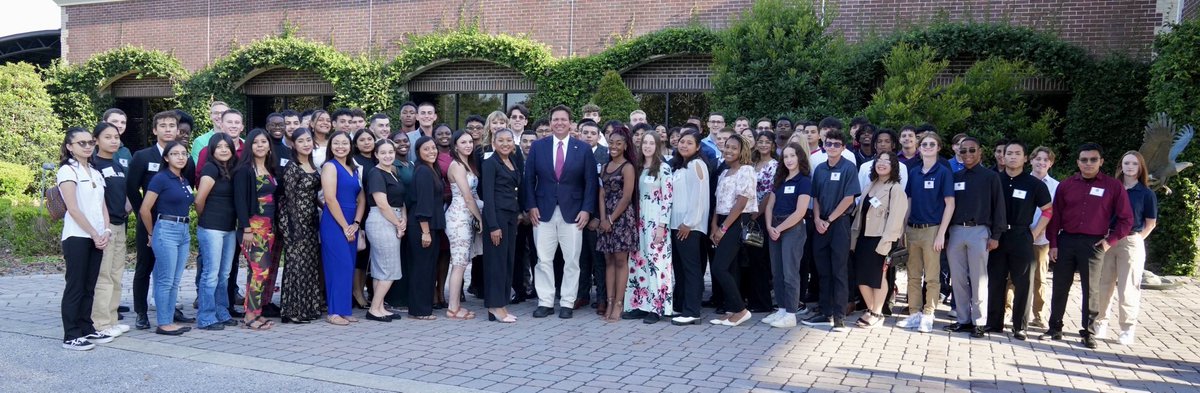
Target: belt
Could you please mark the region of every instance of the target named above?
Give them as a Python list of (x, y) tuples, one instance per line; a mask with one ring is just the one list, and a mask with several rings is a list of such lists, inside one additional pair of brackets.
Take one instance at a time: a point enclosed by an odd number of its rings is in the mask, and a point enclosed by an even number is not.
[(938, 226), (940, 224), (908, 224), (907, 226), (911, 228), (917, 229), (921, 229)]
[(980, 225), (978, 224), (977, 224), (975, 220), (970, 220), (963, 222), (953, 224), (955, 225), (967, 227), (974, 227)]
[(156, 219), (170, 221), (180, 223), (189, 223), (190, 219), (189, 217), (173, 216), (174, 215), (159, 214)]

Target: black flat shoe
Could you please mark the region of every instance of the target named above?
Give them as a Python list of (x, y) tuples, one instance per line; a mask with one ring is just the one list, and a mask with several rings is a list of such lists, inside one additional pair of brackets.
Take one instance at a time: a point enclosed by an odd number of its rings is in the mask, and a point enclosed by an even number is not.
[(393, 320), (391, 316), (377, 316), (369, 312), (365, 313), (365, 319), (369, 320), (381, 322), (390, 322)]
[(1095, 338), (1091, 335), (1085, 335), (1082, 340), (1083, 345), (1090, 349), (1094, 349), (1098, 348), (1098, 343)]
[(127, 306), (119, 306), (117, 310), (120, 313), (128, 312), (131, 311), (129, 307)]
[(509, 304), (518, 304), (522, 303), (527, 300), (524, 296), (518, 294), (514, 294), (510, 299)]
[(1063, 332), (1055, 330), (1050, 330), (1044, 334), (1039, 337), (1040, 340), (1048, 340), (1059, 341), (1063, 339)]
[(194, 323), (197, 319), (185, 316), (181, 310), (176, 309), (173, 317), (173, 321), (177, 323)]
[(239, 322), (237, 320), (233, 319), (229, 319), (222, 322), (220, 323), (228, 327), (235, 327), (239, 326)]
[(284, 324), (309, 324), (312, 322), (309, 320), (297, 319), (293, 319), (289, 317), (282, 317), (280, 321)]
[(970, 324), (964, 324), (955, 323), (943, 327), (943, 330), (951, 332), (970, 332), (974, 330), (974, 325)]
[(172, 336), (179, 336), (187, 332), (182, 328), (177, 329), (172, 331), (165, 330), (160, 327), (155, 330), (156, 334)]
[(235, 309), (231, 306), (228, 310), (228, 312), (232, 318), (244, 318), (245, 314), (244, 312), (240, 312)]
[(661, 317), (661, 316), (655, 313), (647, 313), (643, 319), (642, 320), (644, 324), (654, 324), (660, 321)]
[(573, 316), (573, 309), (569, 308), (562, 307), (559, 311), (558, 317), (561, 319), (571, 319)]
[(621, 313), (621, 319), (628, 320), (642, 319), (647, 317), (648, 312), (642, 310), (638, 310), (634, 310), (626, 311)]
[(136, 319), (135, 328), (139, 330), (146, 330), (150, 328), (150, 324), (148, 318), (146, 314), (139, 314)]
[(540, 306), (533, 312), (533, 318), (544, 318), (550, 315), (554, 312), (553, 308)]
[(975, 338), (981, 338), (985, 337), (987, 333), (983, 327), (977, 327), (972, 331), (971, 336)]
[(215, 323), (213, 324), (201, 327), (197, 327), (197, 329), (211, 331), (220, 331), (225, 329), (225, 325), (222, 323)]

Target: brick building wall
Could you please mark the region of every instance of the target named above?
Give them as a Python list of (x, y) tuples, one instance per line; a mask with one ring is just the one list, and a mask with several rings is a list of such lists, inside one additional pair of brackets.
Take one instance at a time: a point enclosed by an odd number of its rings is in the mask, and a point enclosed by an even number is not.
[[(403, 0), (265, 0), (249, 2), (230, 0), (130, 0), (65, 6), (63, 55), (69, 62), (80, 62), (97, 53), (124, 43), (173, 52), (189, 70), (195, 70), (228, 53), (234, 43), (246, 43), (281, 32), (285, 21), (294, 22), (300, 36), (334, 45), (338, 49), (354, 55), (374, 48), (391, 57), (399, 50), (395, 44), (408, 33), (422, 33), (455, 26), (460, 19), (477, 21), (488, 32), (522, 34), (550, 46), (554, 56), (585, 55), (601, 51), (616, 38), (640, 35), (667, 27), (684, 25), (693, 20), (714, 28), (722, 28), (751, 4), (751, 0), (680, 0), (634, 1), (563, 0), (545, 1), (521, 0)], [(1010, 0), (961, 0), (952, 2), (932, 0), (826, 0), (825, 5), (832, 26), (853, 40), (938, 18), (957, 20), (1003, 21), (1050, 30), (1097, 53), (1116, 51), (1146, 57), (1156, 27), (1162, 20), (1152, 0), (1062, 0), (1037, 2)], [(1190, 14), (1195, 16), (1196, 0), (1189, 0)], [(823, 1), (813, 0), (819, 11)]]

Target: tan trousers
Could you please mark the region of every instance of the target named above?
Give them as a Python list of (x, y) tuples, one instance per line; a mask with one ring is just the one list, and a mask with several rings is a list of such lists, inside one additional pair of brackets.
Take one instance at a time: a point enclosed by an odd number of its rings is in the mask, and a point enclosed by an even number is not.
[(1104, 256), (1104, 262), (1100, 273), (1099, 304), (1098, 309), (1099, 313), (1094, 322), (1094, 326), (1106, 326), (1112, 314), (1109, 310), (1113, 304), (1114, 294), (1117, 298), (1117, 307), (1119, 311), (1119, 324), (1121, 331), (1128, 331), (1136, 325), (1140, 306), (1140, 285), (1146, 257), (1143, 239), (1140, 234), (1132, 234), (1122, 239), (1106, 252)]
[[(934, 249), (934, 242), (937, 235), (937, 226), (918, 229), (907, 227), (905, 233), (909, 255), (907, 260), (908, 282), (908, 301), (910, 314), (922, 312), (928, 315), (933, 314), (939, 302), (940, 290), (940, 253)], [(925, 286), (924, 298), (922, 296), (922, 282)]]
[(95, 330), (100, 331), (111, 327), (118, 323), (117, 309), (120, 303), (123, 271), (125, 270), (126, 244), (126, 226), (109, 224), (108, 228), (112, 233), (108, 245), (104, 250), (100, 270), (95, 288), (91, 318)]
[(1045, 313), (1050, 297), (1050, 287), (1048, 279), (1049, 251), (1049, 244), (1034, 245), (1034, 252), (1036, 259), (1036, 265), (1033, 270), (1033, 288), (1032, 286), (1033, 298), (1031, 303), (1032, 311), (1030, 317), (1032, 321), (1038, 321), (1044, 323), (1048, 320)]

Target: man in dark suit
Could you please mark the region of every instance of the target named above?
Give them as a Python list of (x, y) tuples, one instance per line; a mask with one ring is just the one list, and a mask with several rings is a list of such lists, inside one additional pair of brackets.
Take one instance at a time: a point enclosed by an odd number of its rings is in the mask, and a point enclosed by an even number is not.
[[(153, 118), (153, 133), (156, 137), (156, 143), (135, 153), (130, 164), (127, 182), (127, 196), (136, 213), (141, 205), (145, 191), (151, 180), (160, 170), (164, 170), (162, 156), (163, 150), (169, 142), (175, 141), (178, 134), (177, 126), (179, 118), (174, 110), (157, 113)], [(149, 329), (147, 296), (150, 289), (150, 278), (155, 262), (154, 254), (149, 245), (149, 236), (142, 220), (153, 220), (155, 217), (143, 217), (137, 216), (135, 244), (138, 253), (133, 281), (134, 311), (137, 315), (135, 327), (141, 330)], [(189, 156), (188, 164), (184, 169), (183, 175), (187, 179), (194, 179), (195, 165)], [(185, 323), (195, 322), (194, 318), (185, 317), (177, 308), (174, 318), (176, 322)]]
[[(590, 303), (590, 291), (594, 284), (596, 290), (596, 301), (597, 312), (602, 316), (607, 309), (607, 289), (605, 283), (605, 265), (602, 253), (598, 252), (596, 248), (599, 221), (597, 217), (592, 217), (583, 234), (583, 246), (580, 257), (580, 272), (578, 294), (574, 306), (576, 310)], [(581, 138), (589, 147), (594, 156), (597, 163), (596, 168), (598, 175), (603, 167), (610, 160), (608, 148), (599, 144), (600, 133), (598, 123), (586, 117), (578, 126)]]
[(582, 232), (596, 211), (599, 186), (596, 161), (587, 144), (570, 137), (571, 126), (570, 109), (560, 105), (550, 111), (551, 136), (534, 142), (526, 162), (522, 191), (525, 195), (524, 204), (534, 228), (535, 245), (539, 260), (535, 273), (539, 304), (533, 315), (538, 319), (552, 314), (555, 296), (553, 264), (554, 254), (558, 247), (562, 248), (565, 262), (561, 291), (559, 318), (570, 318), (577, 293), (580, 268), (579, 259), (582, 247)]

